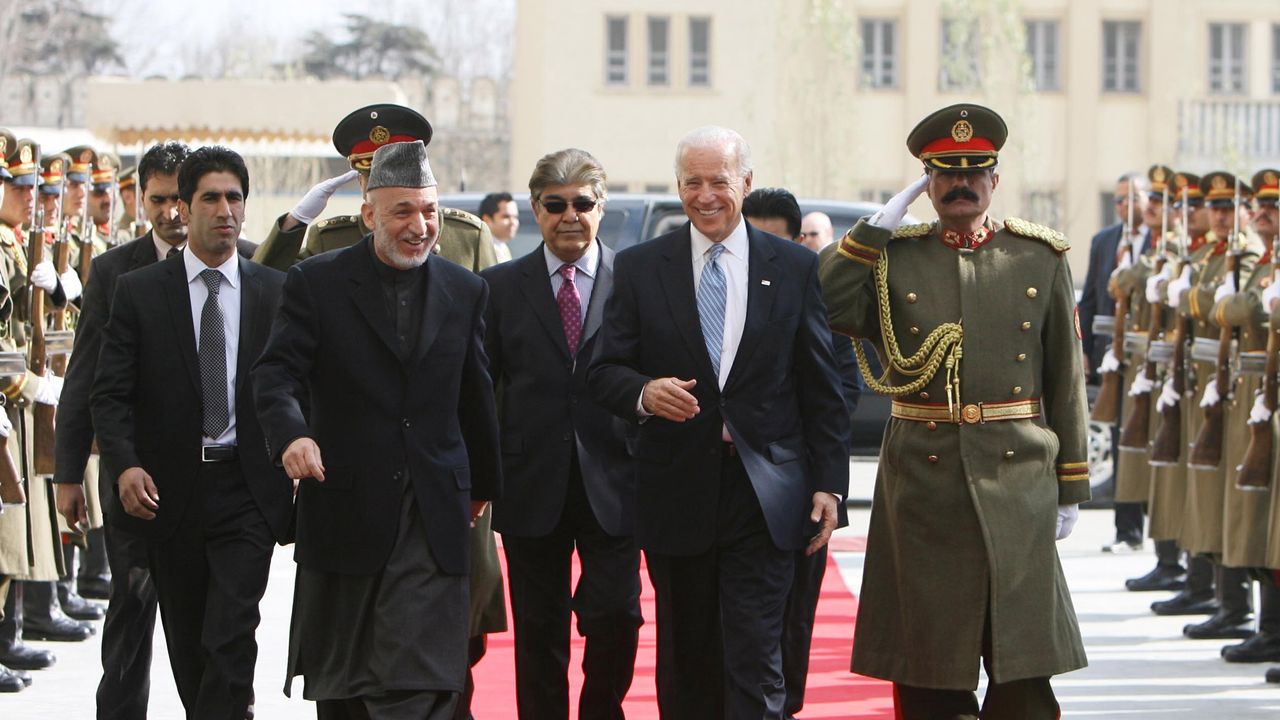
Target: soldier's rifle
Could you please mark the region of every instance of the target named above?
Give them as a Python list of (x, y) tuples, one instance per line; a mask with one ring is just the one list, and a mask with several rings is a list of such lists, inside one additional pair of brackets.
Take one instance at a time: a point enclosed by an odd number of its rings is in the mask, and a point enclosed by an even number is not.
[[(1236, 487), (1241, 490), (1264, 491), (1271, 489), (1274, 446), (1272, 423), (1269, 418), (1266, 422), (1249, 423), (1250, 438), (1242, 463), (1237, 469)], [(1261, 391), (1262, 400), (1271, 417), (1275, 415), (1280, 397), (1280, 384), (1277, 380), (1277, 374), (1280, 370), (1280, 327), (1270, 326), (1268, 330), (1268, 339), (1265, 352), (1264, 372)], [(1280, 266), (1280, 234), (1272, 242), (1271, 254), (1272, 262), (1272, 283), (1280, 281), (1275, 269)], [(1269, 308), (1264, 308), (1267, 314), (1271, 315)]]
[[(1121, 290), (1118, 284), (1112, 280), (1109, 285), (1116, 303), (1114, 316), (1115, 320), (1112, 343), (1109, 350), (1118, 362), (1118, 366), (1115, 370), (1104, 373), (1090, 418), (1094, 422), (1113, 424), (1118, 418), (1123, 388), (1123, 371), (1125, 362), (1124, 343), (1129, 309), (1129, 294)], [(1128, 184), (1128, 210), (1122, 233), (1120, 254), (1131, 263), (1136, 261), (1133, 244), (1134, 200), (1134, 185), (1131, 178)]]
[[(46, 375), (48, 357), (46, 346), (45, 309), (46, 291), (35, 286), (31, 279), (31, 274), (45, 259), (45, 238), (43, 206), (37, 198), (35, 215), (30, 229), (28, 248), (28, 276), (27, 280), (29, 295), (28, 313), (31, 329), (28, 364), (33, 374), (41, 379)], [(55, 407), (37, 402), (33, 408), (34, 425), (33, 432), (34, 471), (38, 474), (52, 474), (54, 453), (54, 423)]]
[[(1156, 390), (1155, 385), (1149, 391), (1130, 396), (1131, 410), (1119, 437), (1119, 447), (1133, 450), (1146, 451), (1150, 437), (1151, 397)], [(1149, 324), (1147, 336), (1147, 356), (1142, 375), (1149, 381), (1154, 382), (1158, 372), (1158, 360), (1154, 351), (1163, 327), (1165, 305), (1153, 301), (1149, 306)], [(1168, 187), (1163, 190), (1161, 224), (1159, 240), (1153, 239), (1151, 250), (1154, 259), (1153, 276), (1158, 276), (1163, 270), (1167, 262), (1163, 246), (1168, 224)]]
[(78, 237), (81, 250), (77, 270), (82, 286), (87, 284), (90, 266), (93, 258), (93, 232), (90, 222), (87, 201), (81, 212), (81, 216), (79, 220), (80, 230)]
[[(1182, 399), (1186, 392), (1186, 363), (1189, 345), (1192, 340), (1193, 330), (1192, 320), (1181, 313), (1174, 312), (1175, 326), (1172, 332), (1173, 355), (1166, 375), (1179, 401), (1160, 407), (1160, 425), (1151, 446), (1150, 464), (1156, 466), (1168, 466), (1177, 465), (1181, 456), (1182, 442), (1181, 428), (1182, 422)], [(1180, 277), (1190, 264), (1189, 209), (1188, 190), (1184, 186), (1182, 193), (1182, 215), (1178, 238), (1179, 263), (1172, 277)]]

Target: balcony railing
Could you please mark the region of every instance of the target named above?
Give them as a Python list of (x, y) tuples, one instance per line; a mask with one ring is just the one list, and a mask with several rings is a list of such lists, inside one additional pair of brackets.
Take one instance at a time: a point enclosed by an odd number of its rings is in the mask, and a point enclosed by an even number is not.
[(1274, 166), (1280, 163), (1280, 100), (1192, 100), (1179, 101), (1179, 128), (1178, 163), (1189, 170), (1206, 170), (1228, 168), (1253, 170), (1263, 165)]

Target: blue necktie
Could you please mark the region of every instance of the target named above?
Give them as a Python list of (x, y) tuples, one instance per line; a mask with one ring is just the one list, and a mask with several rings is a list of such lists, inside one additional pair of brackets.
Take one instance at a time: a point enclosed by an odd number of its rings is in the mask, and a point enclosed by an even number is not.
[(696, 300), (705, 344), (718, 383), (724, 330), (724, 324), (727, 290), (727, 281), (723, 270), (717, 262), (724, 250), (723, 245), (716, 243), (707, 251), (707, 260), (702, 272), (697, 292)]

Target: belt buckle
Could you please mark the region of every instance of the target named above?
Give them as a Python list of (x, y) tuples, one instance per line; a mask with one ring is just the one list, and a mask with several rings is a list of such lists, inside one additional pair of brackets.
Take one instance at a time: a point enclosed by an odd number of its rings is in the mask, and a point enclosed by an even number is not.
[(965, 405), (961, 411), (961, 419), (968, 424), (976, 424), (982, 421), (982, 410), (981, 403)]
[(208, 452), (212, 446), (202, 446), (201, 451), (201, 460), (206, 463), (216, 461), (208, 457)]
[(203, 463), (217, 462), (221, 462), (225, 460), (225, 458), (219, 457), (210, 457), (210, 452), (217, 453), (225, 452), (228, 446), (219, 445), (212, 445), (208, 446), (202, 446), (201, 451), (201, 459)]

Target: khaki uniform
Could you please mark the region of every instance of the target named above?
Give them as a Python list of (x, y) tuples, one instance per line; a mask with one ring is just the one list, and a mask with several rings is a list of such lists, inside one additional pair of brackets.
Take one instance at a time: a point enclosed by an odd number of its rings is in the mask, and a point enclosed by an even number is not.
[[(370, 232), (357, 214), (324, 219), (310, 227), (302, 225), (288, 231), (279, 230), (285, 216), (278, 219), (267, 238), (254, 253), (254, 261), (284, 271), (297, 262), (317, 254), (353, 245)], [(506, 631), (507, 623), (502, 576), (491, 526), (491, 509), (487, 509), (476, 521), (471, 533), (472, 561), (470, 580), (471, 612), (471, 636)], [(489, 227), (472, 214), (444, 207), (439, 240), (434, 251), (442, 257), (477, 272), (496, 263)]]
[[(896, 401), (880, 455), (852, 666), (854, 672), (925, 688), (970, 690), (976, 687), (985, 628), (990, 630), (992, 679), (998, 683), (1063, 673), (1087, 665), (1076, 618), (1055, 547), (1057, 507), (1089, 499), (1085, 387), (1073, 285), (1061, 234), (1012, 218), (1002, 225), (988, 221), (989, 239), (975, 249), (955, 249), (942, 242), (937, 224), (908, 226), (892, 233), (860, 221), (841, 242), (821, 252), (820, 277), (832, 329), (875, 342), (883, 361), (887, 356), (881, 320), (887, 314), (902, 356), (911, 356), (940, 324), (963, 322), (963, 355), (952, 372), (941, 367), (926, 384)], [(889, 261), (883, 298), (873, 269), (881, 259)], [(914, 379), (893, 371), (887, 382), (900, 387)], [(955, 404), (948, 409), (948, 386)]]
[[(1265, 565), (1268, 521), (1271, 501), (1268, 493), (1241, 490), (1236, 487), (1237, 466), (1242, 462), (1249, 443), (1251, 432), (1247, 417), (1261, 388), (1262, 375), (1242, 374), (1236, 378), (1233, 390), (1234, 396), (1225, 427), (1223, 456), (1226, 473), (1224, 509), (1223, 565), (1231, 567), (1261, 567)], [(1271, 280), (1272, 264), (1257, 267), (1240, 292), (1225, 298), (1216, 305), (1212, 316), (1219, 327), (1225, 324), (1239, 329), (1239, 352), (1262, 354), (1266, 349), (1267, 331), (1264, 326), (1267, 316), (1261, 305), (1261, 292)]]
[[(1145, 296), (1146, 281), (1154, 269), (1154, 258), (1144, 254), (1128, 267), (1116, 273), (1113, 286), (1127, 296), (1129, 312), (1125, 320), (1126, 346), (1135, 344), (1145, 348), (1148, 327), (1151, 320), (1151, 307)], [(1150, 489), (1149, 450), (1145, 447), (1140, 449), (1118, 446), (1114, 496), (1115, 502), (1146, 502)], [(1119, 428), (1125, 428), (1131, 421), (1131, 416), (1136, 406), (1128, 394), (1136, 377), (1145, 370), (1146, 349), (1126, 348), (1126, 352), (1119, 355), (1124, 362), (1122, 390), (1122, 411)], [(1154, 409), (1154, 403), (1150, 403), (1149, 411)]]
[[(1273, 436), (1272, 468), (1270, 490), (1265, 494), (1269, 500), (1268, 530), (1262, 566), (1267, 568), (1280, 569), (1280, 411), (1271, 416), (1271, 424)], [(1280, 303), (1276, 303), (1276, 310), (1269, 314), (1269, 328), (1275, 332), (1280, 332)]]

